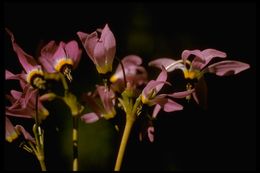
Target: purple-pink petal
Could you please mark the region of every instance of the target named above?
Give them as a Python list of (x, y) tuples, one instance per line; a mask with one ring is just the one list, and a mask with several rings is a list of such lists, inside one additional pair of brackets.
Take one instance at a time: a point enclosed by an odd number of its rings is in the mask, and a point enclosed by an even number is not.
[(75, 40), (73, 40), (71, 41), (65, 45), (65, 50), (68, 58), (71, 58), (73, 61), (73, 68), (76, 68), (77, 67), (79, 62), (81, 58), (82, 51), (79, 49), (78, 44)]
[(149, 126), (147, 129), (147, 131), (148, 137), (150, 142), (154, 142), (154, 127), (153, 126)]
[(240, 72), (245, 70), (249, 68), (250, 68), (250, 66), (249, 64), (238, 61), (226, 60), (227, 61), (223, 61), (215, 63), (209, 66), (208, 67), (208, 72), (213, 73), (214, 73), (219, 76), (226, 76), (240, 73)]
[(163, 67), (161, 66), (166, 67), (164, 68), (168, 71), (166, 72), (171, 72), (177, 69), (181, 69), (182, 70), (186, 67), (181, 63), (175, 63), (178, 61), (168, 58), (161, 58), (154, 60), (148, 63), (150, 64), (147, 65), (156, 67), (160, 69)]
[(167, 79), (167, 72), (165, 68), (163, 67), (160, 69), (162, 70), (160, 74), (158, 76), (156, 80), (157, 81), (163, 81), (164, 83), (162, 83), (156, 86), (156, 92), (159, 92), (164, 85), (166, 81)]
[(184, 97), (188, 96), (196, 90), (193, 89), (191, 90), (179, 92), (175, 92), (171, 94), (166, 94), (169, 96), (175, 98), (186, 98)]
[(34, 143), (36, 143), (35, 139), (25, 130), (23, 126), (19, 125), (16, 125), (15, 128), (17, 131), (22, 133), (25, 139)]
[(114, 112), (114, 105), (113, 101), (115, 97), (115, 95), (113, 91), (112, 90), (108, 90), (108, 88), (106, 88), (103, 86), (97, 86), (97, 90), (101, 99), (103, 105), (105, 109), (105, 111), (109, 113)]
[(156, 118), (158, 114), (161, 109), (162, 108), (160, 104), (156, 104), (153, 110), (152, 117), (155, 118)]
[(92, 112), (91, 113), (83, 114), (85, 115), (81, 116), (81, 120), (85, 122), (86, 123), (92, 123), (98, 121), (100, 119), (100, 115), (99, 117), (96, 113)]
[(101, 40), (104, 41), (104, 47), (106, 51), (108, 64), (111, 64), (109, 63), (113, 62), (113, 60), (115, 55), (116, 49), (116, 42), (115, 38), (113, 34), (109, 28), (107, 24), (106, 24), (102, 32), (101, 36)]
[(161, 86), (158, 88), (162, 88), (162, 86), (166, 83), (168, 82), (162, 81), (156, 81), (152, 80), (150, 81), (149, 81), (145, 88), (144, 88), (142, 92), (142, 96), (147, 99), (150, 99), (152, 93), (153, 94), (157, 94), (159, 91), (158, 89), (157, 91), (157, 86)]
[(6, 118), (5, 116), (5, 139), (9, 142), (11, 142), (18, 137), (18, 135), (13, 125), (7, 116)]
[(13, 33), (6, 28), (7, 33), (11, 36), (11, 38), (13, 49), (16, 53), (21, 64), (26, 72), (29, 73), (32, 69), (36, 68), (40, 68), (40, 66), (39, 66), (34, 58), (23, 51), (20, 46), (16, 43)]
[(200, 50), (185, 50), (183, 51), (181, 56), (185, 64), (186, 62), (186, 61), (190, 55), (194, 55), (201, 58), (202, 56), (202, 54)]
[(160, 58), (149, 62), (148, 65), (150, 66), (157, 67), (157, 68), (161, 69), (162, 66), (166, 68), (166, 67), (175, 62), (175, 60), (168, 58)]
[(192, 68), (201, 70), (203, 68), (214, 58), (218, 57), (221, 58), (226, 58), (226, 53), (221, 51), (219, 51), (215, 49), (206, 49), (202, 51), (198, 50), (184, 50), (182, 54), (182, 58), (184, 62), (187, 60), (190, 55), (195, 55), (195, 57), (192, 62)]
[(94, 55), (94, 51), (95, 47), (98, 42), (99, 38), (98, 40), (98, 35), (96, 31), (89, 34), (82, 32), (77, 32), (77, 34), (81, 41), (88, 55), (95, 65), (97, 62), (95, 60)]

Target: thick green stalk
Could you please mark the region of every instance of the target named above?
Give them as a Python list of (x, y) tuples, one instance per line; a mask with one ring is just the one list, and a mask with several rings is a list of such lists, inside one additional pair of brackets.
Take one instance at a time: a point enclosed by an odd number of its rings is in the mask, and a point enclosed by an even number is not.
[(121, 141), (119, 150), (114, 171), (118, 171), (120, 170), (123, 159), (123, 158), (125, 151), (128, 140), (132, 127), (134, 123), (134, 119), (127, 119), (126, 122), (125, 128), (123, 134), (122, 140)]

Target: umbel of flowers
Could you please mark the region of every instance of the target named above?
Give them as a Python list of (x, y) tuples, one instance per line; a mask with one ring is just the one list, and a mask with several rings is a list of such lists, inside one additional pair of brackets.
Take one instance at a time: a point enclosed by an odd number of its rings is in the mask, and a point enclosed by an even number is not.
[[(47, 170), (45, 163), (44, 151), (49, 149), (44, 147), (44, 129), (41, 128), (41, 123), (49, 116), (49, 112), (44, 106), (44, 102), (59, 99), (63, 101), (67, 105), (71, 112), (73, 119), (72, 125), (73, 156), (72, 171), (78, 171), (78, 120), (82, 121), (86, 123), (93, 123), (101, 119), (111, 120), (123, 115), (117, 112), (124, 112), (125, 123), (122, 129), (118, 129), (119, 124), (113, 124), (118, 131), (123, 129), (123, 135), (118, 149), (118, 153), (114, 168), (115, 172), (120, 170), (128, 140), (132, 128), (137, 119), (141, 116), (147, 116), (148, 122), (142, 122), (148, 125), (145, 132), (140, 132), (139, 139), (142, 140), (147, 139), (151, 142), (157, 139), (154, 135), (155, 129), (151, 122), (156, 120), (161, 111), (170, 112), (180, 111), (185, 108), (177, 101), (180, 99), (193, 99), (200, 105), (205, 105), (205, 99), (197, 93), (207, 93), (203, 90), (206, 83), (204, 77), (205, 73), (212, 73), (218, 76), (234, 75), (249, 68), (249, 64), (232, 60), (226, 60), (227, 54), (221, 51), (209, 48), (204, 50), (184, 50), (179, 60), (168, 58), (159, 58), (150, 62), (149, 65), (157, 68), (161, 71), (155, 79), (149, 80), (148, 73), (142, 64), (142, 59), (140, 56), (131, 54), (121, 58), (116, 68), (112, 67), (116, 54), (116, 41), (114, 36), (107, 23), (103, 29), (98, 29), (90, 34), (80, 31), (76, 33), (81, 43), (80, 46), (76, 40), (72, 40), (66, 43), (61, 40), (58, 44), (55, 40), (50, 41), (42, 47), (39, 57), (34, 57), (28, 54), (18, 45), (13, 34), (10, 30), (6, 29), (6, 32), (10, 35), (13, 48), (23, 69), (20, 74), (14, 74), (6, 68), (5, 75), (6, 80), (15, 80), (19, 81), (21, 89), (19, 91), (13, 90), (6, 94), (6, 98), (10, 104), (6, 105), (5, 114), (5, 138), (8, 142), (12, 142), (17, 139), (20, 135), (23, 137), (23, 148), (29, 152), (34, 154), (39, 162), (43, 171)], [(81, 102), (78, 99), (70, 90), (70, 85), (73, 81), (72, 71), (76, 68), (80, 62), (82, 53), (81, 46), (83, 47), (91, 61), (93, 62), (99, 74), (106, 78), (102, 84), (97, 84), (94, 92), (82, 93)], [(183, 91), (170, 93), (162, 93), (161, 90), (164, 86), (173, 87), (168, 81), (168, 74), (176, 70), (181, 70), (185, 79), (188, 81), (186, 86)], [(33, 135), (29, 134), (24, 127), (18, 124), (14, 126), (10, 119), (11, 116), (22, 118), (32, 118), (36, 121), (33, 127)], [(48, 83), (53, 80), (61, 83), (63, 87), (63, 95), (57, 93), (49, 87)], [(86, 107), (91, 107), (91, 112), (83, 113)], [(151, 112), (143, 111), (146, 107), (151, 108)]]

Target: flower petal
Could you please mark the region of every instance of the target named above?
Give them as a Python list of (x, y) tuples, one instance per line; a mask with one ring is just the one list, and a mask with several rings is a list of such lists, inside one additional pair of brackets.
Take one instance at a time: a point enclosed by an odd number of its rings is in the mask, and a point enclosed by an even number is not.
[(11, 38), (13, 49), (16, 53), (21, 64), (26, 72), (29, 73), (32, 69), (36, 68), (40, 68), (40, 67), (37, 63), (35, 59), (31, 56), (24, 52), (16, 42), (14, 36), (12, 32), (6, 28), (7, 33), (11, 36)]
[(219, 51), (215, 49), (206, 49), (202, 51), (198, 50), (184, 50), (182, 53), (182, 58), (185, 64), (186, 59), (187, 60), (190, 55), (194, 55), (197, 56), (193, 59), (192, 64), (192, 68), (201, 70), (203, 68), (209, 63), (212, 59), (217, 57), (224, 58), (226, 57), (226, 53), (224, 52)]
[(153, 110), (152, 117), (155, 118), (156, 118), (158, 114), (161, 109), (161, 106), (158, 104), (156, 104)]
[(196, 57), (192, 63), (193, 68), (197, 69), (201, 69), (205, 67), (212, 59), (217, 57), (222, 58), (226, 58), (226, 53), (224, 52), (213, 49), (206, 49), (201, 52), (202, 53), (202, 57), (199, 58), (201, 58), (206, 62), (201, 63), (199, 60), (197, 63), (197, 59)]
[(149, 126), (147, 129), (148, 137), (150, 142), (154, 142), (154, 127), (153, 126)]
[(81, 120), (85, 122), (86, 123), (91, 123), (95, 122), (101, 118), (95, 113), (93, 112), (90, 113), (84, 114), (85, 115), (81, 116)]
[(39, 60), (39, 61), (47, 72), (53, 73), (56, 72), (54, 66), (55, 60), (53, 56), (54, 54), (57, 50), (59, 46), (57, 45), (55, 41), (50, 41), (49, 43), (44, 46), (41, 50), (41, 55), (38, 60)]
[(250, 65), (239, 61), (235, 61), (228, 60), (224, 61), (223, 61), (215, 63), (209, 66), (208, 67), (208, 72), (213, 73), (214, 73), (219, 76), (226, 76), (236, 74), (249, 68), (250, 68)]
[(67, 58), (71, 58), (73, 61), (73, 68), (76, 68), (77, 67), (79, 62), (81, 58), (82, 51), (79, 49), (78, 44), (75, 40), (73, 40), (71, 41), (65, 45), (65, 49), (67, 56)]
[(15, 129), (8, 117), (5, 117), (5, 138), (8, 142), (12, 142), (14, 140), (18, 137), (18, 134)]
[(35, 139), (25, 130), (23, 126), (19, 125), (16, 125), (15, 128), (17, 131), (22, 133), (25, 139), (34, 143), (36, 143)]
[(101, 38), (100, 38), (104, 43), (104, 47), (106, 51), (107, 64), (112, 64), (113, 60), (115, 56), (116, 48), (116, 42), (115, 38), (113, 34), (108, 26), (108, 25), (107, 23), (102, 31)]
[(175, 92), (171, 94), (168, 94), (166, 95), (174, 98), (186, 98), (184, 97), (188, 96), (196, 90), (194, 89), (191, 90), (179, 92)]
[(156, 81), (153, 80), (149, 81), (147, 85), (145, 87), (142, 92), (142, 102), (144, 103), (148, 103), (150, 99), (154, 99), (152, 98), (151, 97), (156, 95), (158, 92), (159, 91), (155, 88), (158, 86), (161, 88), (163, 85), (167, 83), (168, 82), (162, 81)]
[(168, 71), (166, 72), (171, 72), (177, 69), (181, 69), (182, 70), (186, 67), (183, 64), (175, 60), (168, 58), (160, 58), (155, 60), (154, 60), (148, 63), (150, 64), (147, 65), (152, 66), (162, 69), (161, 68), (162, 66), (166, 68), (165, 69)]
[(156, 80), (157, 81), (163, 81), (164, 83), (162, 83), (156, 86), (156, 92), (158, 93), (164, 85), (166, 81), (167, 79), (167, 72), (165, 68), (163, 67), (160, 69), (162, 70), (160, 74), (158, 76)]
[(98, 42), (99, 38), (98, 39), (98, 35), (96, 31), (89, 34), (82, 32), (77, 32), (77, 34), (79, 37), (89, 57), (90, 57), (94, 64), (97, 64), (96, 60), (94, 58), (94, 51), (95, 47)]
[(158, 96), (154, 99), (150, 101), (160, 105), (166, 113), (167, 112), (171, 112), (181, 110), (183, 109), (183, 106), (168, 98), (165, 98), (163, 97)]
[(97, 86), (97, 90), (101, 99), (101, 100), (106, 112), (104, 113), (115, 114), (114, 104), (113, 101), (115, 97), (115, 95), (113, 91), (111, 90), (108, 91), (108, 88), (106, 88), (103, 86)]

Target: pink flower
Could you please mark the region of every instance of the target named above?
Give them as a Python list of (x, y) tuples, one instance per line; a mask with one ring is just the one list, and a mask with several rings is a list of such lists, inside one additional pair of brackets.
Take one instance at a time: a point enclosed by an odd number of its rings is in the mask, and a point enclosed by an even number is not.
[(26, 81), (32, 85), (33, 86), (41, 89), (45, 89), (45, 82), (43, 78), (43, 72), (41, 67), (32, 56), (29, 55), (22, 50), (20, 46), (16, 43), (13, 33), (6, 28), (7, 33), (11, 36), (12, 45), (14, 50), (16, 53), (21, 64), (26, 72)]
[[(96, 66), (98, 73), (105, 74), (112, 71), (112, 67), (114, 56), (115, 58), (116, 46), (116, 42), (113, 34), (109, 28), (107, 24), (106, 24), (104, 28), (102, 30), (100, 29), (89, 34), (82, 32), (77, 32), (77, 34), (81, 41), (88, 55)], [(98, 32), (102, 34), (101, 35), (100, 38)]]
[[(185, 78), (194, 79), (200, 79), (205, 73), (210, 72), (208, 73), (213, 73), (219, 76), (225, 76), (229, 75), (236, 74), (249, 68), (249, 64), (237, 61), (227, 60), (215, 63), (208, 65), (210, 61), (216, 58), (226, 58), (226, 53), (213, 49), (206, 49), (202, 51), (198, 50), (184, 50), (182, 53), (182, 60), (175, 61), (175, 60), (168, 58), (160, 58), (149, 63), (150, 66), (155, 66), (161, 68), (162, 64), (165, 67), (168, 72), (170, 72), (176, 69), (180, 69), (183, 71), (184, 75)], [(188, 61), (191, 56), (192, 54), (194, 57), (192, 61)]]
[(150, 106), (156, 105), (155, 106), (153, 113), (153, 118), (155, 118), (162, 107), (165, 112), (171, 112), (181, 110), (183, 109), (183, 106), (177, 103), (171, 99), (166, 96), (170, 96), (167, 94), (161, 94), (157, 95), (158, 93), (164, 85), (165, 84), (167, 84), (166, 79), (167, 81), (167, 72), (164, 67), (163, 69), (162, 67), (162, 71), (159, 75), (156, 80), (153, 80), (149, 81), (145, 88), (143, 89), (141, 97), (143, 104), (147, 104)]
[[(128, 88), (129, 87), (136, 89), (136, 87), (141, 85), (147, 82), (147, 73), (144, 67), (141, 66), (142, 62), (142, 60), (139, 56), (133, 55), (129, 55), (125, 57), (124, 57), (121, 62), (123, 65), (124, 71), (124, 73), (121, 64), (119, 64), (114, 74), (111, 76), (110, 81), (112, 84), (111, 88), (119, 92), (123, 92), (121, 91), (124, 90), (126, 86), (123, 85), (128, 84)], [(124, 78), (124, 74), (125, 72), (125, 80)]]
[[(184, 50), (182, 53), (182, 59), (177, 61), (169, 58), (161, 58), (150, 62), (149, 65), (161, 68), (161, 66), (164, 66), (168, 72), (173, 71), (177, 69), (182, 69), (185, 79), (195, 79), (198, 81), (195, 85), (195, 89), (192, 95), (196, 102), (205, 105), (206, 95), (207, 89), (206, 84), (203, 78), (205, 73), (213, 73), (219, 76), (226, 76), (230, 75), (237, 74), (249, 68), (249, 64), (237, 61), (227, 60), (222, 61), (210, 64), (209, 64), (213, 59), (218, 58), (226, 58), (226, 53), (213, 49), (206, 49), (202, 51), (198, 50)], [(193, 87), (192, 83), (187, 85), (187, 90), (191, 90)], [(192, 54), (193, 58), (191, 62), (189, 59)]]
[[(6, 114), (10, 116), (20, 117), (25, 118), (35, 118), (36, 112), (35, 113), (36, 101), (37, 89), (32, 88), (31, 86), (23, 81), (24, 80), (19, 78), (22, 76), (18, 75), (15, 75), (10, 72), (6, 70), (6, 79), (20, 79), (20, 81), (21, 86), (24, 92), (20, 92), (15, 90), (11, 90), (10, 95), (6, 95), (7, 99), (10, 101), (11, 105), (6, 107)], [(48, 110), (42, 105), (40, 98), (39, 97), (38, 104), (38, 109), (39, 121), (41, 121), (45, 119), (49, 114)]]
[(116, 112), (114, 108), (115, 102), (115, 95), (113, 91), (112, 90), (108, 90), (106, 87), (102, 86), (97, 86), (97, 92), (102, 105), (98, 104), (99, 100), (96, 100), (95, 97), (97, 95), (93, 94), (92, 97), (90, 94), (84, 95), (84, 99), (90, 107), (91, 108), (93, 112), (88, 113), (82, 116), (81, 115), (81, 120), (87, 123), (90, 123), (94, 122), (98, 120), (102, 117), (106, 119), (110, 119), (114, 117), (116, 114)]
[(139, 133), (139, 140), (142, 141), (145, 139), (143, 138), (149, 138), (147, 139), (151, 142), (154, 142), (154, 137), (155, 139), (154, 134), (154, 130), (155, 132), (154, 126), (150, 125), (149, 126), (144, 129), (144, 130)]
[(22, 133), (25, 139), (34, 143), (35, 143), (35, 141), (33, 137), (25, 130), (23, 126), (19, 125), (16, 125), (15, 128), (11, 122), (8, 117), (5, 117), (5, 139), (9, 142), (11, 142), (18, 138), (18, 135), (19, 137), (20, 133)]
[(73, 40), (67, 43), (61, 41), (58, 46), (55, 42), (56, 41), (51, 41), (45, 46), (41, 49), (41, 55), (39, 58), (39, 60), (42, 65), (46, 71), (52, 73), (56, 72), (60, 72), (64, 74), (70, 81), (72, 80), (71, 71), (71, 70), (76, 68), (81, 58), (81, 54), (82, 52), (79, 48), (77, 42)]

